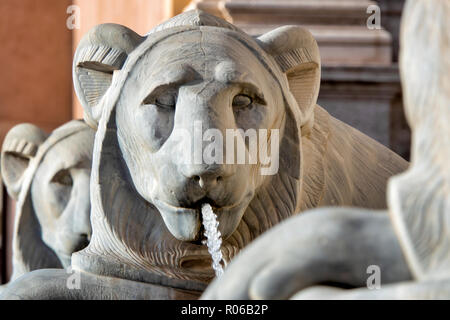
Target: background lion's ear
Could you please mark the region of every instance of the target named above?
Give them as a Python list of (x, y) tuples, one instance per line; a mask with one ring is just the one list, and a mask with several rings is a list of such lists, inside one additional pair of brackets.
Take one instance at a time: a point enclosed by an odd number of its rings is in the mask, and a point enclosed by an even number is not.
[(47, 139), (48, 135), (42, 130), (36, 126), (31, 124), (19, 124), (11, 129), (7, 134), (4, 140), (1, 152), (1, 167), (2, 177), (6, 186), (8, 193), (16, 201), (20, 192), (25, 171), (28, 167), (30, 161), (36, 154), (40, 145)]
[(258, 41), (262, 48), (273, 57), (281, 69), (286, 74), (289, 84), (290, 90), (302, 112), (302, 132), (308, 130), (313, 126), (314, 116), (314, 108), (317, 102), (320, 86), (321, 65), (319, 49), (316, 41), (309, 31), (297, 26), (285, 26), (273, 30), (259, 37)]
[(73, 65), (73, 78), (75, 91), (83, 107), (85, 121), (91, 126), (96, 128), (101, 115), (101, 107), (99, 103), (101, 99), (111, 85), (113, 72), (122, 68), (128, 56), (128, 55), (145, 39), (133, 31), (121, 25), (113, 24), (102, 24), (91, 29), (82, 39), (79, 44), (75, 53)]

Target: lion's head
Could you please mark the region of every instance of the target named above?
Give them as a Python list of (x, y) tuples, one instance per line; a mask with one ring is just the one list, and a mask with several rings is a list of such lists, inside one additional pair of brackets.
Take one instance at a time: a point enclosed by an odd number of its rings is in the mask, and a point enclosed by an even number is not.
[(13, 278), (34, 269), (65, 267), (70, 265), (71, 254), (85, 247), (91, 235), (90, 216), (89, 184), (94, 138), (95, 132), (82, 121), (72, 121), (53, 131), (49, 136), (39, 128), (30, 124), (21, 124), (12, 128), (5, 138), (1, 153), (1, 163), (2, 175), (9, 194), (17, 201), (13, 253)]
[[(111, 24), (97, 26), (84, 37), (77, 49), (74, 61), (74, 81), (76, 92), (85, 110), (85, 120), (98, 129), (95, 145), (92, 184), (92, 206), (93, 238), (89, 248), (76, 255), (75, 264), (84, 269), (138, 280), (153, 281), (142, 270), (164, 274), (177, 278), (207, 281), (212, 277), (207, 250), (198, 240), (201, 236), (201, 222), (200, 205), (206, 202), (212, 205), (218, 217), (219, 229), (225, 239), (222, 250), (226, 261), (254, 238), (276, 223), (298, 211), (301, 185), (301, 134), (307, 134), (313, 123), (313, 111), (319, 90), (320, 76), (320, 61), (317, 44), (309, 32), (294, 26), (283, 27), (255, 39), (222, 20), (198, 11), (192, 11), (180, 15), (157, 27), (143, 37), (122, 26)], [(202, 134), (209, 129), (225, 138), (228, 129), (266, 129), (270, 133), (262, 138), (267, 146), (280, 142), (279, 168), (275, 175), (261, 175), (262, 162), (240, 164), (195, 162), (196, 134)], [(207, 137), (199, 147), (202, 155), (212, 139)], [(249, 141), (245, 140), (245, 153), (249, 154)], [(279, 131), (279, 140), (270, 130)], [(231, 150), (223, 150), (223, 158)]]

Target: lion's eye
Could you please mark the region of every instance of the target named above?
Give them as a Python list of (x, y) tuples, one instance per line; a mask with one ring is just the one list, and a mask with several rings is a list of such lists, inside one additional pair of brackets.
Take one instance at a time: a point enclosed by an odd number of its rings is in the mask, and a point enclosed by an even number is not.
[(252, 104), (252, 98), (248, 96), (243, 94), (238, 94), (240, 95), (236, 95), (233, 99), (233, 107), (240, 108), (244, 108)]
[(155, 105), (157, 105), (159, 107), (171, 109), (175, 108), (176, 102), (176, 97), (174, 94), (166, 93), (168, 94), (163, 94), (159, 96), (155, 99)]
[(54, 176), (51, 181), (52, 183), (56, 183), (65, 186), (72, 186), (73, 184), (73, 180), (71, 175), (69, 171), (65, 169), (58, 171)]

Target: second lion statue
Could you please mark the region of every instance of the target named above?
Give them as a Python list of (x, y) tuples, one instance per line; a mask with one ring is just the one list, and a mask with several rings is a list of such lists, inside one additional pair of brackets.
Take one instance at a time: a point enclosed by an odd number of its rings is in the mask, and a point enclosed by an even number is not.
[(11, 281), (32, 270), (47, 268), (62, 268), (70, 266), (72, 253), (82, 249), (87, 246), (91, 234), (90, 219), (89, 183), (94, 137), (94, 131), (82, 121), (73, 120), (57, 128), (49, 135), (35, 125), (26, 123), (17, 125), (11, 129), (5, 137), (1, 151), (1, 169), (4, 182), (10, 196), (16, 201), (12, 261), (13, 272)]
[[(200, 205), (208, 202), (216, 212), (223, 240), (222, 251), (226, 263), (256, 237), (286, 218), (309, 208), (331, 205), (345, 205), (379, 209), (386, 208), (385, 194), (387, 179), (407, 168), (408, 163), (386, 148), (363, 134), (334, 118), (316, 104), (320, 85), (320, 57), (317, 43), (309, 32), (297, 26), (281, 27), (255, 39), (223, 20), (199, 11), (190, 11), (177, 16), (156, 27), (143, 37), (120, 25), (106, 24), (95, 27), (80, 42), (74, 58), (74, 86), (85, 111), (85, 120), (97, 130), (94, 149), (91, 183), (91, 220), (93, 233), (89, 247), (72, 256), (72, 267), (81, 273), (81, 290), (65, 290), (67, 276), (64, 272), (46, 270), (30, 273), (10, 288), (3, 298), (143, 299), (158, 298), (197, 298), (214, 276), (207, 247), (200, 242), (202, 235)], [(264, 163), (193, 163), (189, 160), (195, 153), (195, 140), (188, 144), (175, 134), (181, 130), (194, 138), (201, 123), (200, 135), (212, 128), (224, 136), (227, 129), (279, 130), (279, 137), (268, 135), (263, 142), (268, 146), (279, 142), (279, 167), (274, 175), (260, 175)]]

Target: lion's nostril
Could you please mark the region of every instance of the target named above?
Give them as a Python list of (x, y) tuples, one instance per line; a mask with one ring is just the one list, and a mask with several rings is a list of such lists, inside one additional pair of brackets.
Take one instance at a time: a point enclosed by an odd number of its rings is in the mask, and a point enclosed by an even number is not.
[(193, 177), (194, 181), (198, 183), (201, 188), (211, 188), (215, 186), (223, 180), (223, 177), (221, 176), (197, 176), (197, 175)]
[(205, 182), (206, 182), (204, 178), (200, 178), (198, 182), (201, 188), (205, 188)]
[(73, 252), (76, 252), (81, 250), (88, 246), (90, 241), (90, 235), (88, 234), (79, 234), (79, 237), (77, 242), (74, 247)]
[(80, 237), (87, 240), (87, 242), (90, 242), (91, 238), (91, 233), (82, 233)]

